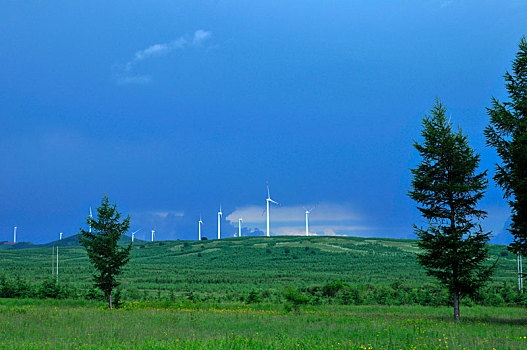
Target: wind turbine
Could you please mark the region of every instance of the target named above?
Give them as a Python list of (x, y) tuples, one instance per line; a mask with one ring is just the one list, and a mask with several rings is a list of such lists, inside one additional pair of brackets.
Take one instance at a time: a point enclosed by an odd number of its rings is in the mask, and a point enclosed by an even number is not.
[(59, 234), (59, 240), (62, 240), (63, 233), (61, 231)]
[[(92, 210), (90, 205), (90, 213), (89, 215), (91, 219), (93, 219)], [(92, 232), (92, 228), (90, 223), (89, 227), (89, 231), (90, 233)]]
[(238, 223), (239, 221), (238, 233), (238, 237), (241, 237), (242, 235), (241, 226), (241, 222), (244, 220), (241, 218), (239, 218)]
[(276, 205), (281, 206), (281, 204), (271, 199), (270, 194), (268, 180), (266, 183), (267, 188), (268, 196), (266, 200), (266, 208), (267, 224), (267, 228), (266, 233), (267, 237), (270, 237), (270, 222), (269, 205), (270, 201), (272, 203), (278, 204)]
[(151, 240), (153, 243), (155, 235), (155, 230), (152, 230), (151, 233)]
[(15, 226), (14, 229), (14, 237), (13, 242), (16, 243), (16, 238), (17, 226)]
[(131, 237), (131, 241), (134, 242), (135, 234), (136, 233), (142, 229), (139, 229), (134, 232), (132, 232)]
[(217, 238), (220, 239), (221, 235), (221, 218), (223, 213), (222, 212), (221, 207), (221, 203), (220, 205), (218, 215), (218, 231)]
[(316, 204), (315, 206), (308, 210), (306, 207), (303, 207), (305, 211), (306, 219), (306, 236), (309, 236), (309, 214), (310, 214), (312, 210), (316, 208)]
[(198, 240), (202, 241), (201, 240), (201, 228), (203, 223), (201, 215), (200, 214), (200, 218), (198, 222)]

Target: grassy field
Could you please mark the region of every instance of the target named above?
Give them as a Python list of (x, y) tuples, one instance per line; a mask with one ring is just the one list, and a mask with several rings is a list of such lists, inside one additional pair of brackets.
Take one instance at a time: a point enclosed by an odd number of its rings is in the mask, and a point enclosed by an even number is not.
[(106, 310), (103, 305), (93, 302), (58, 300), (32, 300), (0, 299), (0, 348), (48, 349), (99, 348), (125, 349), (129, 348), (160, 349), (398, 349), (525, 349), (527, 345), (527, 311), (517, 308), (465, 307), (463, 320), (458, 324), (452, 322), (452, 309), (444, 307), (438, 308), (415, 306), (310, 306), (297, 312), (285, 313), (274, 305), (248, 306), (240, 303), (226, 304), (222, 306), (172, 303), (128, 303), (120, 310)]
[[(478, 306), (468, 299), (461, 309), (462, 322), (458, 324), (452, 323), (452, 310), (446, 295), (424, 272), (417, 263), (415, 242), (410, 240), (377, 239), (344, 237), (246, 237), (223, 240), (136, 242), (132, 250), (132, 257), (121, 278), (125, 303), (121, 309), (108, 311), (102, 302), (82, 299), (82, 293), (91, 287), (91, 268), (83, 248), (74, 246), (60, 247), (60, 265), (59, 284), (80, 293), (81, 299), (74, 300), (38, 299), (0, 299), (0, 348), (58, 349), (62, 348), (229, 349), (516, 349), (527, 348), (527, 310), (522, 307), (504, 307)], [(51, 247), (0, 250), (0, 269), (9, 279), (20, 278), (36, 285), (51, 276)], [(490, 246), (491, 259), (498, 262), (492, 285), (519, 295), (515, 290), (516, 257), (506, 252), (505, 246)], [(292, 287), (305, 302), (295, 311), (286, 295), (286, 286)], [(334, 281), (340, 281), (348, 286), (330, 298), (331, 290), (326, 287)], [(515, 305), (517, 299), (498, 299), (496, 305)], [(421, 292), (428, 285), (428, 294)], [(361, 302), (354, 298), (361, 293)], [(491, 289), (486, 295), (494, 295)]]
[[(286, 285), (302, 288), (338, 280), (354, 285), (365, 285), (388, 286), (395, 283), (417, 288), (432, 281), (417, 263), (415, 241), (404, 240), (343, 237), (284, 237), (245, 237), (220, 240), (141, 242), (134, 244), (131, 259), (122, 276), (123, 295), (128, 299), (167, 298), (171, 295), (186, 295), (191, 292), (196, 296), (214, 297), (233, 301), (253, 291), (278, 293)], [(0, 251), (0, 271), (11, 277), (17, 275), (31, 282), (38, 282), (51, 276), (52, 255), (51, 247)], [(60, 247), (60, 283), (86, 290), (91, 284), (91, 269), (85, 251), (80, 246)], [(507, 254), (505, 246), (490, 246), (492, 260), (499, 259), (493, 283), (507, 282), (512, 290), (516, 282), (516, 266), (515, 255)]]

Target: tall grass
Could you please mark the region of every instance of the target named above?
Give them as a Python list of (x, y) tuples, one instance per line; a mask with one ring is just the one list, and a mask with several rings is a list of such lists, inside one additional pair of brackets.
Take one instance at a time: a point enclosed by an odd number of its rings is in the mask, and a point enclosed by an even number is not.
[(527, 313), (524, 309), (510, 308), (476, 307), (465, 308), (463, 320), (458, 324), (452, 322), (451, 308), (437, 308), (414, 306), (311, 306), (297, 312), (285, 313), (277, 306), (273, 309), (262, 309), (235, 304), (215, 308), (210, 306), (190, 309), (183, 304), (179, 304), (131, 303), (121, 310), (106, 310), (102, 304), (83, 305), (76, 301), (33, 302), (29, 300), (0, 300), (0, 348), (67, 349), (75, 348), (216, 349), (422, 349), (523, 349), (527, 347), (527, 335), (525, 328)]

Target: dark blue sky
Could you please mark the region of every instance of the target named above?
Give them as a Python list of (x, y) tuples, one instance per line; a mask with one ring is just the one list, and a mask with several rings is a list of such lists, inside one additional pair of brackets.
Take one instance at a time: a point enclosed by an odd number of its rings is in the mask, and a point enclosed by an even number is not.
[[(493, 96), (506, 98), (502, 75), (509, 69), (521, 36), (527, 34), (527, 1), (266, 1), (100, 1), (80, 2), (3, 1), (0, 5), (0, 240), (12, 240), (12, 226), (18, 226), (19, 240), (42, 242), (56, 239), (61, 231), (68, 235), (78, 232), (91, 205), (95, 208), (104, 192), (132, 217), (132, 228), (140, 239), (155, 227), (159, 239), (196, 238), (198, 215), (203, 214), (205, 237), (216, 235), (216, 214), (220, 201), (224, 209), (224, 236), (232, 236), (236, 228), (227, 225), (243, 215), (247, 231), (264, 228), (265, 180), (270, 179), (272, 196), (285, 206), (271, 209), (273, 233), (302, 233), (304, 216), (301, 206), (321, 203), (311, 216), (313, 233), (373, 236), (412, 237), (412, 223), (421, 221), (413, 203), (406, 195), (410, 180), (409, 170), (418, 160), (411, 141), (419, 137), (421, 119), (439, 96), (482, 156), (482, 169), (492, 168), (497, 159), (494, 152), (486, 147), (482, 132), (488, 120), (485, 109)], [(508, 216), (508, 208), (491, 180), (488, 195), (480, 205), (490, 213), (484, 227), (500, 232)]]

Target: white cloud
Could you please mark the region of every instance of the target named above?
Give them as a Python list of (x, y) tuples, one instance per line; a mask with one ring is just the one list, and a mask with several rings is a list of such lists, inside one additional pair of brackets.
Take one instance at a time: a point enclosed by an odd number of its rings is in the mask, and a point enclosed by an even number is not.
[[(309, 217), (311, 222), (329, 222), (358, 221), (362, 218), (348, 205), (337, 204), (335, 203), (324, 202), (319, 204), (316, 208), (312, 210)], [(271, 205), (270, 212), (273, 223), (282, 223), (301, 222), (305, 221), (305, 211), (302, 206), (282, 207)], [(237, 223), (238, 218), (243, 218), (244, 222), (249, 223), (263, 223), (266, 221), (265, 206), (246, 206), (237, 209), (231, 214), (227, 215), (226, 220), (232, 223)], [(309, 208), (313, 206), (305, 206)]]
[[(310, 225), (309, 230), (311, 235), (336, 236), (359, 236), (366, 231), (370, 231), (374, 229), (366, 226), (344, 225)], [(300, 225), (298, 226), (280, 226), (273, 228), (273, 234), (282, 235), (305, 236), (305, 226)]]
[(195, 31), (191, 41), (187, 40), (187, 36), (182, 36), (172, 41), (165, 43), (160, 43), (152, 45), (142, 50), (135, 52), (134, 57), (121, 67), (121, 71), (116, 76), (117, 84), (143, 84), (148, 83), (153, 79), (148, 75), (134, 75), (130, 73), (133, 72), (135, 66), (141, 62), (151, 58), (164, 56), (176, 50), (182, 50), (189, 46), (196, 47), (200, 46), (211, 37), (211, 32), (200, 29)]
[(188, 41), (183, 37), (181, 37), (168, 43), (155, 44), (143, 50), (138, 51), (134, 54), (134, 58), (128, 62), (125, 66), (125, 70), (128, 71), (132, 69), (135, 64), (146, 59), (153, 57), (165, 55), (176, 49), (181, 49), (185, 47)]
[(202, 44), (202, 42), (206, 40), (210, 37), (211, 33), (200, 29), (201, 30), (197, 30), (194, 34), (193, 43), (193, 45), (198, 46)]

